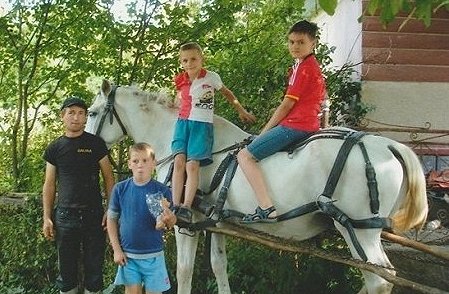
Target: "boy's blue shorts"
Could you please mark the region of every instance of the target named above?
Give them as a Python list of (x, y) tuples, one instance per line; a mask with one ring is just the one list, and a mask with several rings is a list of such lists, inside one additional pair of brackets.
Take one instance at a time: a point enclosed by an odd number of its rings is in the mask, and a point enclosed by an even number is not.
[(114, 283), (116, 285), (144, 285), (147, 292), (161, 292), (166, 291), (171, 288), (169, 278), (166, 267), (164, 254), (158, 256), (145, 259), (141, 259), (127, 258), (127, 264), (123, 266), (118, 266), (117, 274)]
[(282, 150), (288, 146), (295, 143), (305, 139), (314, 133), (310, 132), (301, 131), (283, 126), (279, 125), (267, 131), (261, 135), (257, 136), (247, 147), (247, 149), (256, 160), (259, 161), (277, 152)]
[(204, 122), (187, 120), (185, 119), (178, 119), (175, 126), (173, 138), (171, 145), (172, 153), (174, 155), (181, 153), (186, 154), (187, 161), (192, 160), (199, 161), (201, 166), (204, 166), (212, 163), (212, 152), (214, 137), (213, 124)]

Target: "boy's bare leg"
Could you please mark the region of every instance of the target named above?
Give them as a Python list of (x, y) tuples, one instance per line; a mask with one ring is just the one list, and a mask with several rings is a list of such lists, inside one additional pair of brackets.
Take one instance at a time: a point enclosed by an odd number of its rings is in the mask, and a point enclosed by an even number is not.
[(187, 181), (186, 179), (186, 183), (185, 194), (184, 204), (185, 206), (190, 208), (191, 207), (198, 188), (199, 182), (199, 173), (200, 165), (199, 161), (193, 160), (186, 162)]
[(175, 206), (177, 206), (181, 204), (182, 195), (184, 184), (185, 179), (186, 161), (186, 155), (184, 154), (178, 154), (175, 156), (174, 163), (174, 168), (172, 178), (172, 190), (173, 202)]
[(125, 294), (142, 294), (143, 292), (142, 285), (126, 285), (125, 288)]
[[(238, 154), (238, 163), (250, 185), (255, 193), (255, 195), (260, 207), (263, 209), (267, 209), (273, 205), (272, 201), (268, 194), (268, 190), (264, 178), (264, 176), (259, 166), (259, 165), (246, 148), (241, 150)], [(275, 210), (270, 215), (270, 217), (274, 217), (277, 215)]]

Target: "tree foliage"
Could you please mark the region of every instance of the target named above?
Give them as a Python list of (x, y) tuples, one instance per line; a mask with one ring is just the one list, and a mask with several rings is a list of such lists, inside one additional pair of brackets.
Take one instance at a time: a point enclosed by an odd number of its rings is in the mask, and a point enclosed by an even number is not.
[[(48, 112), (58, 104), (60, 97), (70, 93), (77, 93), (83, 96), (89, 95), (83, 85), (86, 78), (96, 72), (98, 59), (95, 55), (98, 47), (104, 46), (96, 38), (101, 35), (104, 30), (103, 20), (112, 19), (108, 12), (99, 10), (96, 5), (95, 1), (83, 1), (83, 5), (76, 5), (78, 1), (47, 0), (32, 2), (25, 4), (21, 1), (16, 1), (11, 11), (5, 16), (0, 19), (0, 41), (2, 45), (0, 52), (0, 85), (3, 89), (0, 93), (0, 101), (2, 109), (7, 113), (7, 120), (2, 123), (2, 137), (7, 138), (10, 149), (11, 167), (13, 182), (11, 187), (15, 190), (22, 190), (23, 171), (28, 168), (26, 161), (33, 134), (39, 127), (53, 129), (52, 124), (55, 118)], [(89, 25), (85, 25), (89, 19)]]

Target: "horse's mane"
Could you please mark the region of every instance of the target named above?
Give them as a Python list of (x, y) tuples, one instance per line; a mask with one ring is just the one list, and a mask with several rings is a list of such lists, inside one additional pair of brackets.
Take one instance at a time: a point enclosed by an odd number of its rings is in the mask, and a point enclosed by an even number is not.
[(132, 85), (123, 87), (129, 91), (132, 91), (133, 95), (134, 96), (139, 97), (139, 96), (143, 97), (149, 102), (153, 101), (170, 109), (174, 109), (177, 108), (174, 102), (167, 89), (163, 88), (157, 91), (146, 91), (139, 88), (139, 87), (135, 85)]

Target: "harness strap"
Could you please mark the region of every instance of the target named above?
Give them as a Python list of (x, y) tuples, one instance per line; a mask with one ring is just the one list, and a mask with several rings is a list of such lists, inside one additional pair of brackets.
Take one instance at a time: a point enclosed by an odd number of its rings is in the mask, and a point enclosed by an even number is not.
[(319, 209), (317, 203), (315, 202), (310, 202), (312, 203), (305, 204), (295, 208), (282, 214), (277, 217), (278, 221), (283, 221), (298, 217), (315, 211)]
[(365, 134), (364, 132), (351, 132), (341, 146), (331, 171), (324, 190), (322, 194), (318, 197), (317, 204), (321, 211), (345, 227), (349, 235), (354, 247), (361, 258), (365, 261), (367, 261), (366, 255), (356, 236), (351, 222), (349, 217), (333, 204), (332, 197), (341, 174), (347, 159), (348, 155), (352, 148)]
[(352, 147), (367, 133), (361, 132), (351, 132), (343, 143), (337, 155), (336, 159), (332, 168), (328, 179), (322, 195), (327, 197), (331, 199), (334, 192), (337, 184), (340, 177), (347, 158), (349, 153), (352, 149)]
[(222, 161), (216, 171), (213, 177), (209, 188), (208, 190), (209, 191), (202, 193), (206, 195), (211, 193), (218, 187), (222, 180), (225, 174), (229, 172), (229, 167), (233, 160), (235, 161), (235, 155), (229, 153)]
[(379, 207), (380, 205), (378, 197), (379, 195), (378, 191), (378, 187), (376, 177), (376, 173), (371, 163), (365, 146), (363, 142), (360, 141), (358, 144), (362, 152), (365, 162), (365, 171), (367, 180), (367, 184), (369, 189), (370, 207), (372, 213), (374, 214), (378, 214), (379, 212)]
[(107, 116), (108, 114), (109, 116), (109, 123), (112, 124), (113, 122), (113, 118), (115, 117), (124, 135), (127, 135), (127, 132), (114, 106), (115, 98), (116, 91), (118, 87), (114, 85), (111, 90), (111, 91), (108, 96), (108, 100), (106, 106), (105, 105), (105, 110), (100, 120), (100, 121), (99, 125), (95, 134), (98, 136), (100, 135), (102, 129)]
[(168, 185), (169, 182), (171, 182), (171, 180), (174, 168), (174, 162), (171, 162), (170, 166), (164, 181), (163, 183), (166, 185)]
[[(212, 152), (212, 155), (214, 155), (226, 152), (235, 150), (239, 150), (243, 148), (249, 144), (255, 137), (256, 136), (250, 136), (246, 138), (243, 141), (235, 143), (234, 144), (216, 151)], [(170, 154), (162, 159), (157, 161), (157, 165), (160, 165), (166, 163), (166, 162), (174, 159), (174, 155), (172, 154)], [(212, 189), (211, 193), (213, 191)]]
[(390, 218), (378, 217), (371, 217), (373, 218), (363, 219), (357, 220), (351, 219), (351, 222), (354, 228), (363, 229), (377, 228), (386, 229), (391, 229), (392, 227), (392, 222)]
[(218, 197), (215, 204), (214, 211), (216, 213), (220, 216), (222, 213), (223, 207), (228, 195), (228, 190), (231, 182), (235, 174), (236, 170), (238, 164), (236, 156), (236, 153), (230, 153), (231, 156), (227, 155), (230, 159), (223, 185), (220, 190)]
[[(345, 227), (349, 235), (354, 247), (361, 258), (366, 262), (368, 259), (363, 249), (358, 240), (354, 230), (351, 220), (347, 215), (334, 205), (332, 200), (325, 196), (321, 195), (318, 199), (317, 204), (321, 211), (339, 223), (344, 227)], [(322, 202), (320, 198), (324, 200)]]

